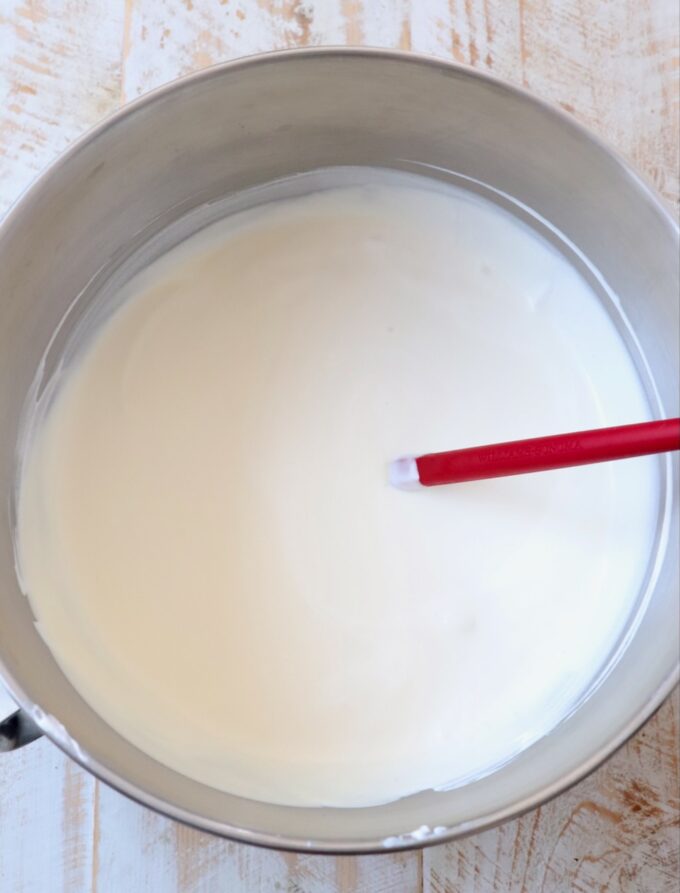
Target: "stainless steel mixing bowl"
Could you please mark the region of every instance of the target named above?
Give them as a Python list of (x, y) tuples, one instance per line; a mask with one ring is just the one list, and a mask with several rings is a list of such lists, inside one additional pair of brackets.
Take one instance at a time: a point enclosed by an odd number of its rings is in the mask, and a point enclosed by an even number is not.
[(632, 332), (623, 333), (636, 357), (656, 415), (678, 415), (678, 232), (659, 200), (620, 159), (565, 115), (517, 89), (474, 71), (430, 59), (396, 52), (326, 49), (264, 55), (218, 66), (172, 84), (124, 108), (77, 143), (37, 181), (9, 215), (0, 233), (0, 490), (6, 507), (0, 523), (0, 651), (3, 678), (22, 710), (3, 725), (0, 741), (8, 749), (43, 731), (72, 758), (122, 792), (167, 815), (207, 831), (266, 846), (337, 853), (379, 851), (442, 841), (492, 825), (530, 808), (568, 787), (599, 764), (649, 717), (671, 690), (678, 676), (678, 552), (677, 459), (661, 459), (665, 490), (655, 557), (637, 617), (585, 701), (551, 733), (491, 776), (451, 792), (427, 792), (381, 807), (348, 810), (287, 808), (244, 800), (199, 784), (154, 761), (122, 738), (84, 702), (59, 669), (34, 627), (31, 611), (16, 579), (12, 542), (16, 449), (22, 405), (53, 334), (77, 295), (81, 295), (46, 355), (47, 373), (58, 356), (64, 336), (119, 262), (171, 223), (230, 194), (279, 178), (334, 165), (367, 165), (418, 171), (446, 179), (453, 172), (475, 189), (493, 188), (498, 202), (514, 200), (550, 221), (599, 271), (598, 289), (615, 293)]

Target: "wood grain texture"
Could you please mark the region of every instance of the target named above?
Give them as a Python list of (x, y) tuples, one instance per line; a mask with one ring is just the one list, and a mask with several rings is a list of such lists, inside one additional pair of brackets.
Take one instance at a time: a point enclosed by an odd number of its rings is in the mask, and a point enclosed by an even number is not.
[[(653, 182), (671, 204), (678, 201), (678, 7), (668, 0), (0, 0), (0, 213), (71, 140), (119, 105), (173, 78), (224, 59), (289, 46), (346, 44), (400, 47), (456, 60), (525, 86), (557, 104), (612, 143)], [(552, 802), (518, 820), (469, 839), (417, 853), (355, 858), (334, 858), (273, 853), (221, 841), (177, 825), (129, 801), (92, 779), (44, 739), (0, 759), (0, 892), (5, 893), (151, 892), (209, 893), (561, 893), (677, 893), (680, 868), (680, 771), (678, 763), (679, 703), (677, 693), (630, 743), (592, 776)], [(0, 716), (9, 710), (9, 700), (0, 694)]]
[(118, 106), (120, 102), (120, 52), (123, 18), (121, 5), (117, 3), (106, 4), (105, 25), (102, 29), (102, 5), (80, 0), (0, 0), (0, 214), (6, 211), (10, 204), (36, 176), (76, 137)]

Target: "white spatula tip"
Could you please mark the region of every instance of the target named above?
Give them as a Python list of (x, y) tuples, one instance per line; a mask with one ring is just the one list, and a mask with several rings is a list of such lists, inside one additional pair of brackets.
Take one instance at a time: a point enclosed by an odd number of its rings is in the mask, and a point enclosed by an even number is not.
[(396, 488), (404, 490), (413, 490), (421, 488), (416, 461), (414, 457), (402, 457), (389, 463), (388, 470), (388, 479), (390, 484)]

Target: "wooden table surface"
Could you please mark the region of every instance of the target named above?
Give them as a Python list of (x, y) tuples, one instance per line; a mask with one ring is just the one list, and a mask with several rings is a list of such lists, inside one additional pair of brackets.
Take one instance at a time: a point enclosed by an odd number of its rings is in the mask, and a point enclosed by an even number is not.
[[(558, 105), (603, 136), (644, 173), (674, 208), (678, 198), (678, 8), (673, 0), (305, 0), (0, 0), (0, 217), (29, 182), (78, 135), (125, 102), (166, 81), (218, 61), (274, 48), (326, 44), (357, 44), (409, 48), (465, 63), (525, 86)], [(469, 839), (415, 853), (336, 858), (268, 852), (219, 840), (161, 818), (100, 784), (44, 739), (0, 759), (0, 892), (11, 893), (181, 891), (185, 893), (274, 893), (572, 893), (677, 893), (680, 869), (678, 701), (677, 692), (639, 734), (595, 774), (559, 798), (516, 821)], [(10, 703), (0, 692), (0, 716)]]

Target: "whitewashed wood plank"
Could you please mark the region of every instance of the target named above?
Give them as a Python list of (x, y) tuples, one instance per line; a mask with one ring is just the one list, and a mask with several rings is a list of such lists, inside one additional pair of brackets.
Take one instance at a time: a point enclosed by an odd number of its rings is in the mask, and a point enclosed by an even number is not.
[(328, 44), (362, 44), (376, 46), (408, 46), (410, 11), (419, 7), (402, 0), (386, 3), (364, 4), (350, 0), (283, 0), (279, 2), (258, 2), (241, 0), (231, 3), (209, 0), (200, 3), (162, 0), (152, 4), (130, 0), (128, 7), (127, 41), (124, 62), (124, 91), (127, 98), (132, 98), (176, 77), (218, 62), (252, 53), (282, 48)]
[[(223, 3), (218, 0), (206, 0), (200, 3), (162, 0), (152, 3), (127, 0), (126, 37), (123, 65), (124, 96), (130, 99), (179, 76), (195, 71), (218, 62), (263, 51), (316, 42), (324, 36), (312, 28), (311, 19), (305, 4), (285, 2), (271, 5), (245, 0)], [(324, 25), (332, 32), (338, 23), (331, 8), (327, 8)]]
[(679, 108), (677, 82), (680, 6), (661, 0), (618, 0), (614, 2), (583, 0), (578, 3), (566, 3), (561, 0), (519, 0), (519, 80), (542, 97), (557, 103), (599, 134), (648, 175), (658, 190), (672, 203), (678, 200), (678, 148)]
[(100, 782), (96, 784), (93, 817), (93, 863), (96, 869), (92, 893), (142, 893), (146, 891), (173, 891), (177, 889), (177, 877), (175, 855), (175, 823), (129, 800)]
[(76, 137), (118, 106), (120, 99), (120, 52), (123, 30), (123, 17), (121, 3), (93, 2), (86, 0), (3, 0), (0, 4), (0, 216), (27, 185)]
[(91, 845), (93, 821), (93, 799), (94, 779), (69, 760), (49, 741), (42, 739), (20, 750), (0, 755), (0, 890), (11, 893), (85, 893), (92, 889), (93, 866)]

